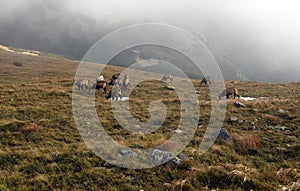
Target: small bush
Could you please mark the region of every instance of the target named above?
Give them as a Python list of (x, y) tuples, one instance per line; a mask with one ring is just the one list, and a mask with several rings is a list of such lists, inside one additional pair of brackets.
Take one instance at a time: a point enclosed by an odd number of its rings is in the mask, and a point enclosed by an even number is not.
[(244, 137), (240, 137), (236, 139), (235, 140), (235, 146), (237, 151), (244, 153), (248, 153), (252, 151), (256, 151), (257, 149), (261, 148), (262, 144), (261, 138), (255, 135), (248, 135)]
[(31, 125), (27, 127), (22, 130), (23, 133), (26, 134), (30, 134), (35, 133), (41, 130), (41, 128), (39, 126), (35, 125)]

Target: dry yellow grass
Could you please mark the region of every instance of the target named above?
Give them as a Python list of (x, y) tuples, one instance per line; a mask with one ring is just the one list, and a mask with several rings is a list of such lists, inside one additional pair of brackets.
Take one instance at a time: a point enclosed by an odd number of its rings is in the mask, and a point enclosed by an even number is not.
[[(295, 186), (299, 177), (299, 164), (300, 158), (299, 128), (300, 120), (299, 115), (300, 107), (299, 102), (300, 88), (299, 83), (288, 83), (280, 84), (249, 82), (235, 82), (234, 86), (240, 89), (240, 95), (259, 98), (253, 101), (240, 101), (246, 104), (247, 108), (236, 108), (233, 103), (237, 100), (228, 100), (226, 119), (236, 115), (240, 121), (234, 123), (224, 122), (223, 126), (237, 142), (232, 143), (223, 142), (216, 144), (204, 155), (200, 156), (198, 150), (209, 121), (211, 108), (208, 87), (200, 87), (199, 80), (193, 80), (196, 90), (200, 91), (199, 102), (201, 111), (198, 128), (193, 139), (184, 151), (186, 158), (181, 164), (171, 164), (159, 166), (152, 169), (135, 170), (122, 168), (111, 165), (94, 154), (85, 144), (74, 122), (72, 110), (72, 83), (79, 61), (75, 61), (56, 56), (47, 56), (43, 54), (38, 57), (33, 57), (0, 50), (0, 153), (0, 190), (148, 190), (146, 191), (171, 189), (178, 190), (225, 190), (277, 190), (282, 185)], [(181, 109), (177, 95), (172, 91), (165, 89), (162, 83), (154, 81), (142, 82), (142, 87), (137, 87), (130, 96), (130, 108), (133, 116), (142, 121), (146, 121), (150, 118), (149, 107), (149, 102), (161, 99), (167, 105), (167, 117), (161, 128), (148, 135), (141, 135), (137, 133), (132, 133), (122, 127), (114, 118), (111, 106), (111, 102), (106, 100), (103, 93), (96, 94), (96, 105), (97, 113), (108, 134), (121, 144), (134, 147), (138, 145), (145, 148), (151, 148), (160, 144), (171, 137), (177, 127)], [(124, 70), (118, 67), (108, 66), (104, 71), (104, 78), (108, 79), (113, 74)], [(177, 143), (166, 144), (167, 149), (172, 149)], [(23, 63), (21, 67), (12, 66), (15, 61)], [(277, 126), (287, 126), (286, 130), (271, 128)], [(278, 108), (289, 112), (284, 114), (278, 113)], [(230, 81), (226, 81), (227, 88), (234, 85)], [(237, 149), (236, 143), (245, 150)], [(143, 99), (148, 93), (150, 98)], [(83, 96), (89, 92), (82, 92)]]

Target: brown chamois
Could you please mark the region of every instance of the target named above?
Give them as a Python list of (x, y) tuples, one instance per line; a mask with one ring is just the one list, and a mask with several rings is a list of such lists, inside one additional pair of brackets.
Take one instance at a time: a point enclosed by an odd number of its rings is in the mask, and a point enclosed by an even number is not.
[(106, 94), (107, 90), (107, 82), (105, 81), (97, 81), (97, 83), (96, 81), (90, 89), (91, 90), (92, 89), (96, 89), (98, 92), (99, 94), (100, 89), (103, 89), (105, 94)]
[(227, 99), (231, 98), (228, 96), (233, 95), (234, 95), (234, 100), (236, 97), (240, 97), (238, 91), (238, 89), (233, 87), (229, 88), (228, 88), (223, 91), (219, 96), (219, 100), (220, 99), (225, 96), (226, 96)]
[(107, 84), (112, 86), (118, 83), (120, 83), (120, 79), (119, 76), (120, 78), (120, 73), (116, 73), (118, 74), (114, 74), (111, 78), (109, 83)]

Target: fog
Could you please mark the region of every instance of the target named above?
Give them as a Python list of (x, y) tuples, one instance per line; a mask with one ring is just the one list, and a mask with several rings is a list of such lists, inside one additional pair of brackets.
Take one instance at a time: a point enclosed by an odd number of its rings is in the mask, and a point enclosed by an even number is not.
[(300, 81), (300, 51), (300, 21), (299, 2), (295, 0), (246, 0), (150, 0), (102, 0), (98, 1), (90, 0), (83, 1), (75, 0), (66, 0), (62, 1), (56, 0), (16, 0), (12, 1), (0, 0), (0, 44), (22, 48), (38, 50), (61, 54), (80, 59), (91, 46), (103, 36), (121, 27), (144, 22), (153, 22), (164, 23), (177, 26), (191, 33), (204, 41), (219, 63), (228, 62), (245, 73), (246, 79), (265, 81)]

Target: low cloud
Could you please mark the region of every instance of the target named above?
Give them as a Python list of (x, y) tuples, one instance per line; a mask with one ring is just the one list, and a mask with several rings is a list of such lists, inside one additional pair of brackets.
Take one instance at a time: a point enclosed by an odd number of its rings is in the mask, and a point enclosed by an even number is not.
[(157, 22), (171, 24), (182, 28), (190, 32), (205, 42), (220, 64), (225, 61), (240, 69), (252, 80), (277, 81), (300, 81), (300, 57), (299, 53), (300, 45), (300, 14), (297, 9), (299, 3), (291, 0), (285, 1), (279, 0), (275, 1), (267, 0), (260, 1), (220, 0), (207, 1), (203, 0), (189, 0), (185, 1), (173, 0), (158, 1), (134, 0), (105, 0), (97, 1), (89, 0), (85, 1), (73, 0), (60, 1), (56, 0), (51, 1), (41, 0), (18, 0), (10, 1), (0, 0), (0, 43), (21, 48), (34, 49), (67, 55), (80, 59), (90, 47), (103, 36), (121, 27), (144, 22)]

